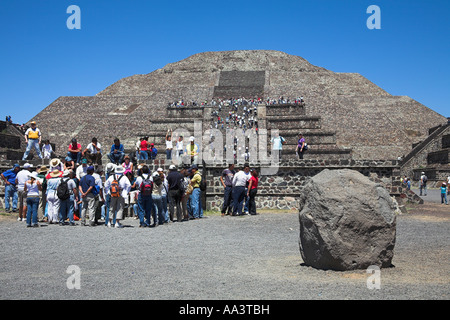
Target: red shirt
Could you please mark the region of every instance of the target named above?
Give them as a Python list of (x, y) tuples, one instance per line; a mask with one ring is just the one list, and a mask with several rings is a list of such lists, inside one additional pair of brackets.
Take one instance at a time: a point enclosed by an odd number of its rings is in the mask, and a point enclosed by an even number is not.
[(258, 184), (258, 182), (259, 178), (254, 176), (253, 176), (248, 180), (252, 181), (251, 190), (257, 188)]
[(142, 140), (144, 141), (141, 141), (141, 151), (147, 151), (148, 149), (147, 150), (148, 142), (146, 140)]
[(69, 145), (69, 151), (72, 152), (72, 150), (81, 149), (81, 144), (77, 143), (77, 147), (75, 149), (72, 143)]

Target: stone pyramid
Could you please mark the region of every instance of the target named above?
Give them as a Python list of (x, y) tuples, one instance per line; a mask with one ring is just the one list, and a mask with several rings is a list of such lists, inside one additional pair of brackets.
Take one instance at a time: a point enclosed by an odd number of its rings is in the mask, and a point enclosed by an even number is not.
[[(198, 53), (178, 62), (168, 64), (164, 67), (147, 74), (135, 75), (121, 79), (94, 96), (78, 97), (60, 97), (30, 120), (36, 121), (43, 134), (61, 150), (66, 150), (73, 136), (85, 147), (95, 135), (105, 148), (109, 149), (115, 137), (119, 137), (129, 151), (134, 151), (134, 145), (141, 135), (162, 136), (167, 128), (207, 118), (199, 108), (186, 110), (176, 114), (167, 107), (168, 103), (182, 99), (186, 101), (210, 101), (214, 98), (277, 98), (281, 96), (292, 99), (302, 96), (307, 104), (303, 114), (291, 110), (271, 117), (284, 117), (290, 124), (289, 128), (280, 127), (280, 131), (292, 135), (289, 145), (295, 145), (295, 133), (299, 131), (332, 138), (331, 144), (337, 149), (351, 149), (351, 156), (355, 159), (395, 159), (410, 152), (412, 145), (424, 139), (428, 133), (427, 129), (447, 122), (446, 118), (407, 96), (393, 96), (357, 73), (336, 73), (311, 64), (303, 58), (277, 51), (259, 50), (244, 50)], [(303, 127), (299, 116), (318, 119), (317, 126), (311, 129)], [(271, 128), (269, 119), (261, 118), (261, 127)], [(158, 142), (159, 148), (164, 148), (162, 142)]]

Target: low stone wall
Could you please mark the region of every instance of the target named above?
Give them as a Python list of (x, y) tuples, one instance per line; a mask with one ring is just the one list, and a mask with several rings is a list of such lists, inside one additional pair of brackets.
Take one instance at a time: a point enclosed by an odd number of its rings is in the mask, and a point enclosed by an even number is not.
[[(256, 198), (257, 209), (298, 209), (298, 197), (301, 193), (306, 182), (311, 178), (326, 168), (331, 169), (341, 169), (346, 168), (356, 170), (367, 176), (372, 180), (381, 184), (389, 190), (393, 196), (398, 196), (406, 191), (402, 187), (400, 180), (400, 174), (397, 161), (374, 161), (352, 160), (306, 160), (302, 161), (291, 160), (282, 163), (278, 168), (275, 174), (271, 175), (260, 176), (258, 187), (258, 194)], [(208, 166), (206, 170), (206, 178), (208, 181), (208, 187), (206, 195), (206, 210), (220, 210), (223, 202), (223, 194), (224, 190), (220, 180), (221, 173), (225, 168), (225, 166)], [(261, 167), (256, 165), (254, 167), (260, 172)]]

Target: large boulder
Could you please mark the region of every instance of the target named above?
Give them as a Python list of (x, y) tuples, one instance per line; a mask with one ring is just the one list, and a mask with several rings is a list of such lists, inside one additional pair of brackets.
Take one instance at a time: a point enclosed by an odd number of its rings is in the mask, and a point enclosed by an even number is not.
[(320, 269), (344, 270), (365, 269), (371, 265), (375, 265), (381, 268), (391, 266), (396, 236), (396, 222), (395, 203), (386, 189), (370, 180), (359, 172), (347, 169), (339, 170), (333, 170), (325, 169), (309, 180), (300, 196), (300, 210), (299, 214), (300, 228), (300, 247), (301, 255), (305, 264)]

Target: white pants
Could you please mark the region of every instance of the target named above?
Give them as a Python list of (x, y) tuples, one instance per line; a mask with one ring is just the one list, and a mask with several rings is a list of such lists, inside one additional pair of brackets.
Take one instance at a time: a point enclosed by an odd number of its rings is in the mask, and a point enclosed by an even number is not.
[(58, 198), (55, 190), (50, 190), (47, 195), (47, 206), (48, 222), (59, 222), (60, 199)]

